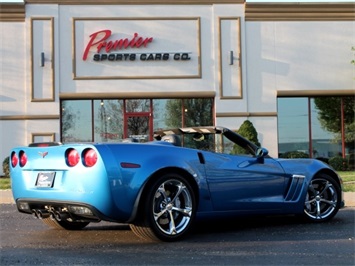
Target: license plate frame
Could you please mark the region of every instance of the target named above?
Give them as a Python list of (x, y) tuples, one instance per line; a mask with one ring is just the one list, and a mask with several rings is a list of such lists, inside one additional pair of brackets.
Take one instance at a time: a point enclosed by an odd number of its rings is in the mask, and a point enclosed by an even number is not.
[(37, 176), (35, 185), (36, 187), (45, 188), (51, 188), (53, 187), (55, 178), (56, 172), (41, 172), (37, 174)]

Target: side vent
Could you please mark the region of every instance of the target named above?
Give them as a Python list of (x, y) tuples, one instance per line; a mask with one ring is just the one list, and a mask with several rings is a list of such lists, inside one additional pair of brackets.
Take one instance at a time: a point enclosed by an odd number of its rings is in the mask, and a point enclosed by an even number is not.
[(203, 154), (200, 152), (196, 153), (198, 154), (199, 160), (201, 164), (205, 164), (205, 160)]
[(305, 176), (303, 175), (299, 175), (295, 174), (293, 175), (292, 176), (292, 180), (287, 194), (285, 198), (285, 201), (296, 201), (299, 197), (303, 187), (304, 183)]

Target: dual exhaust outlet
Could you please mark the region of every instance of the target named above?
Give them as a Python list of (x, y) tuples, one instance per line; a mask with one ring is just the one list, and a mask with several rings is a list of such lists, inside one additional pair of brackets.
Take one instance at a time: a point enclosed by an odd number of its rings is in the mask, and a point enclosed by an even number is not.
[(50, 211), (46, 209), (33, 209), (32, 212), (33, 217), (37, 219), (43, 219), (50, 218), (53, 220), (60, 221), (65, 220), (70, 217), (69, 214), (69, 213), (52, 210)]

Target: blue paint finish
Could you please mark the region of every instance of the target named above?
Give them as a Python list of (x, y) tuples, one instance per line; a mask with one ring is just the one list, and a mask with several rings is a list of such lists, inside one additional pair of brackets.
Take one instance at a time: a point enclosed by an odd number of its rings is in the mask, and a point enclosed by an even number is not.
[[(309, 183), (317, 173), (324, 171), (338, 178), (335, 172), (328, 166), (320, 161), (308, 159), (274, 159), (266, 156), (267, 150), (263, 150), (263, 154), (258, 155), (256, 146), (232, 132), (222, 128), (216, 129), (209, 128), (213, 134), (223, 133), (239, 144), (248, 146), (253, 156), (224, 154), (175, 146), (168, 142), (158, 141), (147, 143), (123, 143), (69, 144), (46, 147), (16, 147), (11, 151), (19, 154), (21, 150), (26, 153), (28, 160), (25, 166), (10, 167), (13, 196), (16, 201), (29, 202), (35, 206), (59, 205), (65, 207), (69, 204), (87, 206), (93, 210), (99, 219), (120, 222), (126, 222), (134, 219), (137, 209), (138, 203), (145, 200), (142, 196), (142, 192), (146, 187), (149, 181), (163, 171), (179, 171), (195, 184), (197, 190), (198, 203), (197, 216), (206, 218), (221, 215), (240, 215), (248, 213), (298, 213), (302, 212)], [(77, 166), (69, 167), (66, 162), (65, 153), (70, 148), (76, 149), (80, 154), (86, 149), (90, 148), (95, 150), (98, 155), (97, 163), (92, 167), (86, 167), (80, 161)], [(55, 172), (55, 179), (52, 187), (36, 187), (36, 180), (40, 172)], [(122, 167), (122, 163), (129, 163), (136, 167)], [(180, 129), (181, 133), (189, 134), (186, 129)]]

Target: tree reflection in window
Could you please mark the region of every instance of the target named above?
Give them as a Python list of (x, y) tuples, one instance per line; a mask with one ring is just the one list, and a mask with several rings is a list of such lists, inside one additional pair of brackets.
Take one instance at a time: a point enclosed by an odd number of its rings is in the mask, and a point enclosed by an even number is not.
[(123, 136), (123, 100), (94, 100), (94, 119), (95, 117), (94, 126), (94, 141), (99, 142), (112, 142), (119, 141)]
[(282, 156), (287, 153), (304, 153), (309, 157), (321, 159), (327, 162), (330, 158), (340, 156), (338, 157), (349, 158), (354, 154), (355, 136), (355, 124), (354, 120), (355, 112), (355, 100), (353, 96), (336, 97), (296, 98), (278, 98), (278, 126), (279, 148), (279, 155)]
[[(345, 146), (350, 150), (354, 151), (355, 139), (355, 123), (354, 119), (355, 115), (355, 98), (350, 96), (346, 97), (320, 97), (314, 98), (315, 105), (318, 112), (318, 118), (323, 129), (328, 131), (334, 133), (334, 137), (333, 142), (338, 143), (342, 141), (342, 137), (344, 136)], [(342, 125), (344, 128), (344, 132), (342, 132)], [(343, 126), (342, 124), (342, 116), (343, 117)]]
[(66, 101), (62, 101), (61, 113), (62, 113), (61, 125), (62, 129), (61, 142), (88, 142), (92, 141), (92, 130), (91, 107), (91, 101), (83, 100), (70, 100)]

